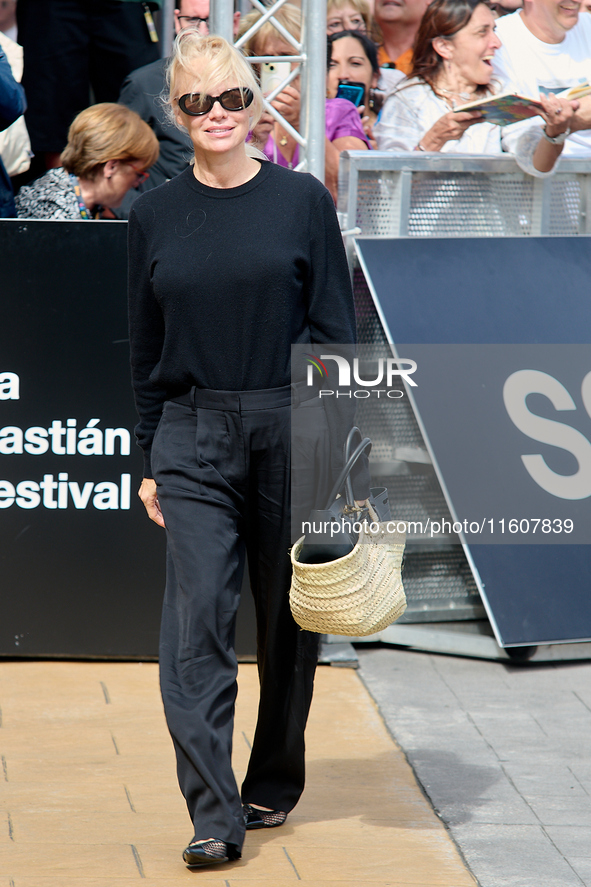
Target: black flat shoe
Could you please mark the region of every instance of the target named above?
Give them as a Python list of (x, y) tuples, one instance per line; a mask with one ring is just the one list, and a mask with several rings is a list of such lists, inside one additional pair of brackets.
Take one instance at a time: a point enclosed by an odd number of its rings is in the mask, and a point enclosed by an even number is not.
[(277, 827), (283, 825), (287, 817), (287, 813), (277, 810), (268, 811), (260, 810), (248, 804), (244, 804), (242, 808), (246, 829), (251, 830)]
[(191, 867), (201, 867), (214, 864), (220, 864), (239, 859), (241, 855), (237, 848), (220, 840), (210, 838), (191, 842), (183, 852), (183, 859), (186, 864)]

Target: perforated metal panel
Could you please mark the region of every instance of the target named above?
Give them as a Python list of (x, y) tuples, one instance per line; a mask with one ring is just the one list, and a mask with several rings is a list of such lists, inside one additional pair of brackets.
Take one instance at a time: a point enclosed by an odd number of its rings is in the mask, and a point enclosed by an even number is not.
[(447, 173), (417, 173), (413, 176), (407, 234), (411, 236), (518, 236), (531, 233), (533, 202), (532, 186), (521, 178), (500, 176), (493, 178), (483, 173), (473, 173), (460, 176), (453, 176)]
[[(376, 398), (366, 398), (357, 402), (357, 421), (373, 441), (370, 463), (373, 484), (388, 488), (393, 517), (407, 521), (451, 520), (450, 513), (428, 456), (420, 430), (408, 399), (386, 401)], [(468, 619), (482, 617), (484, 613), (477, 590), (461, 546), (448, 544), (432, 552), (423, 541), (414, 546), (409, 543), (405, 557), (404, 581), (408, 604), (404, 622), (417, 622)], [(388, 344), (363, 273), (358, 267), (354, 272), (354, 288), (358, 328), (360, 361), (368, 360), (373, 356), (383, 356)]]
[(457, 620), (468, 618), (482, 618), (485, 614), (472, 574), (461, 547), (457, 547), (453, 550), (406, 555), (404, 565), (404, 585), (408, 603), (407, 611), (399, 621), (409, 623)]
[(358, 340), (362, 343), (372, 344), (376, 346), (387, 346), (388, 342), (380, 321), (369, 289), (362, 271), (358, 266), (353, 269), (353, 282)]
[(351, 217), (355, 219), (355, 223), (364, 233), (368, 231), (377, 236), (396, 236), (396, 219), (395, 217), (397, 176), (392, 174), (376, 172), (368, 172), (359, 177), (356, 204), (356, 211)]
[[(374, 236), (415, 236), (475, 237), (530, 236), (540, 232), (543, 195), (537, 180), (523, 174), (512, 175), (506, 174), (466, 173), (460, 176), (449, 173), (413, 172), (406, 220), (400, 217), (399, 173), (376, 173), (372, 171), (360, 172), (355, 224), (365, 233)], [(586, 221), (583, 204), (584, 190), (579, 181), (559, 180), (549, 182), (548, 233), (559, 236), (576, 236), (584, 232)]]
[(574, 236), (584, 231), (586, 224), (586, 213), (587, 209), (585, 181), (580, 178), (573, 180), (567, 180), (558, 175), (555, 180), (550, 181), (550, 205), (548, 234), (559, 236)]
[(587, 209), (591, 175), (591, 161), (561, 159), (558, 173), (548, 178), (532, 177), (521, 170), (511, 156), (423, 155), (417, 153), (343, 152), (339, 174), (339, 209), (347, 230), (356, 227), (366, 236), (459, 237), (538, 236), (542, 234), (561, 236), (588, 236), (591, 232)]

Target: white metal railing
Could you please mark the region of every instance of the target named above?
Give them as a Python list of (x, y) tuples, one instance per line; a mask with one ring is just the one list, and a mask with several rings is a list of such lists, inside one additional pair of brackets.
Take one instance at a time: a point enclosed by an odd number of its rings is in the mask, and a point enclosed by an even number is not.
[(418, 152), (402, 153), (371, 151), (345, 152), (340, 159), (338, 210), (343, 231), (361, 236), (387, 237), (568, 236), (591, 236), (591, 160), (562, 158), (555, 175), (545, 178), (535, 178), (523, 172), (510, 155), (495, 156), (450, 154), (425, 155)]

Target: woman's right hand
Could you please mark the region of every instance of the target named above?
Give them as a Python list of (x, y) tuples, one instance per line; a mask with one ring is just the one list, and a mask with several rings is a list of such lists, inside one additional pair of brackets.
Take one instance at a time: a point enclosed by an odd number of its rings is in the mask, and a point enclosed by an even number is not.
[(145, 507), (149, 517), (161, 527), (165, 527), (164, 519), (159, 504), (157, 493), (157, 486), (155, 481), (150, 478), (143, 478), (138, 494)]
[(568, 129), (572, 130), (573, 121), (576, 113), (579, 109), (580, 104), (579, 101), (569, 101), (561, 98), (550, 92), (548, 96), (540, 94), (540, 101), (543, 107), (543, 111), (542, 116), (546, 122), (545, 130), (548, 137), (555, 137), (563, 133)]
[(439, 119), (423, 136), (419, 143), (424, 150), (438, 152), (449, 140), (459, 140), (469, 127), (483, 120), (482, 115), (477, 111), (456, 112), (450, 111)]
[(282, 90), (271, 103), (276, 110), (283, 116), (285, 120), (297, 130), (299, 129), (300, 109), (300, 105), (301, 99), (299, 90), (291, 84)]

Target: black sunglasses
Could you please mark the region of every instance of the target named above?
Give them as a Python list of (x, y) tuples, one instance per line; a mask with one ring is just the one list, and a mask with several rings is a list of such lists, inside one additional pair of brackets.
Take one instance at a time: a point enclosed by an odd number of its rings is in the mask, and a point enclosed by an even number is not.
[(191, 116), (201, 116), (211, 111), (216, 101), (227, 111), (240, 111), (249, 107), (254, 97), (252, 90), (238, 87), (226, 90), (217, 96), (200, 93), (186, 94), (177, 99), (179, 106), (183, 112)]

